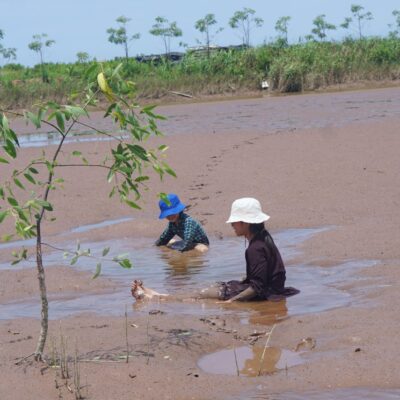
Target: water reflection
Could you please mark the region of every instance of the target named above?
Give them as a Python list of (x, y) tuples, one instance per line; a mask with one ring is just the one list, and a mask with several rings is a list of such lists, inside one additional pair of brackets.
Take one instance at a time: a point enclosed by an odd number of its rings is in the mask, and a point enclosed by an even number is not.
[(203, 371), (214, 374), (237, 375), (252, 377), (274, 373), (280, 370), (288, 368), (300, 364), (304, 362), (300, 354), (289, 350), (271, 347), (267, 347), (264, 352), (264, 347), (258, 346), (245, 346), (237, 348), (231, 349), (226, 349), (204, 356), (198, 361), (198, 365)]
[[(240, 238), (233, 237), (220, 240), (211, 238), (210, 250), (203, 254), (194, 251), (182, 253), (154, 246), (151, 239), (128, 238), (91, 243), (85, 243), (84, 248), (90, 247), (92, 254), (101, 254), (103, 247), (111, 247), (110, 258), (120, 253), (130, 253), (134, 265), (132, 269), (124, 269), (110, 262), (104, 262), (102, 266), (102, 275), (117, 282), (115, 289), (112, 293), (91, 294), (81, 293), (77, 299), (75, 294), (68, 295), (55, 292), (51, 297), (51, 319), (83, 312), (97, 312), (102, 314), (123, 315), (125, 304), (133, 304), (129, 288), (131, 280), (138, 278), (143, 280), (145, 284), (159, 292), (182, 296), (191, 294), (217, 281), (235, 279), (239, 279), (245, 274), (244, 243)], [(297, 246), (313, 235), (328, 228), (294, 229), (279, 232), (274, 234), (287, 266), (287, 285), (299, 288), (301, 293), (278, 303), (270, 302), (238, 303), (228, 308), (211, 302), (186, 303), (182, 302), (165, 302), (160, 305), (164, 311), (172, 314), (181, 313), (194, 315), (234, 313), (244, 323), (253, 323), (267, 325), (292, 315), (318, 312), (348, 305), (357, 300), (355, 295), (337, 288), (344, 281), (349, 282), (360, 268), (374, 265), (374, 261), (351, 261), (335, 267), (326, 268), (305, 264), (291, 264), (291, 260), (299, 251)], [(36, 317), (40, 314), (38, 299), (25, 299), (0, 305), (0, 319), (6, 319), (18, 317)], [(46, 266), (57, 265), (69, 265), (59, 252), (44, 254), (44, 262)], [(80, 259), (72, 268), (91, 272), (95, 272), (97, 260), (87, 259)], [(17, 268), (32, 268), (35, 264), (23, 261)], [(146, 312), (155, 306), (150, 303), (137, 311)], [(75, 243), (64, 242), (63, 247), (75, 248)], [(10, 269), (10, 263), (2, 263), (0, 269)]]

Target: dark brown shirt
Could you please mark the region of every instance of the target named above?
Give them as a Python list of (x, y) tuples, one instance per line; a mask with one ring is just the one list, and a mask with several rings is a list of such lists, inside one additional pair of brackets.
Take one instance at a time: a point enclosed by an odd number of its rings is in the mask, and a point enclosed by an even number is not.
[(267, 299), (272, 295), (285, 295), (285, 284), (286, 276), (285, 267), (280, 253), (268, 231), (264, 230), (254, 236), (251, 240), (245, 254), (246, 262), (246, 279), (242, 282), (248, 284), (257, 292), (257, 298), (263, 300)]

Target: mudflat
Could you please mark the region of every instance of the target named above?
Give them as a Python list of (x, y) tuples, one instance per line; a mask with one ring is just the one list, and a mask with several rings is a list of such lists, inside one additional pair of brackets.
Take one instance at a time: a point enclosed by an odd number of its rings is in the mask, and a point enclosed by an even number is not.
[[(95, 169), (63, 169), (64, 189), (51, 193), (57, 219), (44, 225), (43, 234), (46, 242), (61, 246), (74, 240), (91, 243), (123, 240), (152, 242), (165, 226), (158, 219), (157, 192), (176, 192), (189, 207), (189, 214), (202, 222), (211, 240), (223, 249), (224, 239), (233, 237), (233, 230), (226, 223), (232, 201), (240, 197), (257, 197), (270, 217), (267, 227), (273, 235), (289, 229), (325, 228), (297, 246), (298, 253), (287, 263), (287, 275), (301, 272), (303, 263), (323, 270), (326, 275), (342, 275), (334, 283), (335, 289), (349, 297), (347, 305), (320, 312), (295, 312), (296, 295), (287, 305), (283, 314), (268, 304), (254, 307), (244, 304), (217, 307), (215, 315), (189, 314), (157, 302), (140, 306), (130, 299), (129, 285), (103, 275), (93, 281), (88, 271), (66, 266), (55, 258), (46, 268), (50, 305), (50, 330), (45, 352), (48, 360), (56, 359), (62, 348), (61, 339), (67, 338), (71, 377), (67, 381), (61, 377), (61, 370), (29, 359), (17, 365), (17, 361), (33, 352), (40, 327), (39, 314), (26, 318), (0, 317), (0, 399), (35, 399), (74, 398), (74, 355), (79, 359), (81, 396), (93, 399), (230, 399), (295, 393), (300, 396), (311, 391), (322, 394), (339, 389), (358, 390), (366, 388), (379, 390), (379, 398), (399, 387), (398, 366), (400, 340), (396, 333), (399, 322), (398, 305), (400, 200), (400, 88), (389, 88), (350, 92), (302, 95), (165, 106), (160, 106), (157, 111), (169, 118), (160, 125), (166, 137), (149, 140), (149, 145), (168, 144), (168, 160), (179, 178), (167, 178), (161, 182), (154, 176), (142, 199), (143, 211), (132, 211), (107, 196), (110, 190), (103, 172)], [(244, 346), (254, 349), (256, 370), (267, 341), (270, 348), (296, 353), (302, 360), (294, 366), (290, 363), (273, 373), (256, 373), (250, 378), (244, 372), (245, 366), (238, 365), (235, 373), (213, 373), (200, 368), (199, 362), (205, 355), (225, 349), (239, 349)], [(1, 308), (38, 301), (36, 273), (33, 267), (14, 269), (8, 266), (11, 248), (0, 248), (0, 288)], [(67, 315), (52, 320), (52, 303), (68, 298), (79, 299), (88, 294), (102, 294), (103, 302), (123, 285), (127, 291), (120, 312), (113, 315), (103, 310), (104, 302), (93, 312)], [(65, 160), (73, 150), (83, 151), (90, 160), (96, 160), (109, 150), (110, 142), (86, 142), (81, 140), (65, 144)], [(18, 159), (21, 166), (41, 152), (41, 147), (21, 147)], [(370, 265), (346, 275), (337, 265), (364, 266), (366, 259)], [(271, 317), (261, 321), (251, 316), (265, 305)], [(321, 284), (317, 274), (311, 285), (299, 288), (304, 294)], [(237, 259), (238, 279), (245, 271), (244, 257)], [(192, 302), (182, 301), (177, 308), (193, 307)], [(93, 225), (98, 228), (78, 231), (78, 227)], [(241, 317), (243, 310), (251, 317), (244, 323)], [(93, 113), (91, 119), (100, 121), (101, 113)], [(1, 226), (1, 235), (9, 229), (7, 223)], [(323, 292), (313, 303), (325, 300)], [(11, 172), (2, 164), (2, 175)], [(204, 310), (215, 305), (204, 301)], [(51, 145), (44, 148), (47, 153), (55, 150)], [(126, 319), (123, 304), (128, 304)], [(134, 267), (130, 273), (136, 279)], [(235, 278), (220, 276), (220, 280)]]

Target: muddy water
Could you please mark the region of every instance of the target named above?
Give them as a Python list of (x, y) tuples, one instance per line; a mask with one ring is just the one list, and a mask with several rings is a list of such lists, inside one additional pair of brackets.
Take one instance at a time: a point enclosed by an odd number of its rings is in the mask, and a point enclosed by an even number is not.
[[(196, 315), (233, 313), (238, 316), (243, 324), (254, 323), (269, 325), (290, 315), (318, 312), (347, 305), (358, 300), (354, 296), (335, 287), (343, 281), (351, 279), (358, 269), (373, 265), (373, 261), (352, 261), (330, 268), (322, 268), (305, 264), (292, 264), (291, 260), (299, 253), (298, 245), (329, 227), (315, 229), (291, 229), (275, 233), (274, 236), (287, 264), (287, 285), (296, 287), (302, 290), (300, 294), (279, 303), (249, 303), (227, 308), (210, 301), (200, 302), (169, 302), (135, 304), (129, 292), (130, 282), (135, 278), (140, 278), (150, 287), (160, 292), (175, 294), (185, 297), (197, 290), (219, 280), (241, 279), (245, 272), (244, 254), (245, 248), (245, 240), (240, 238), (212, 239), (212, 244), (208, 253), (200, 254), (194, 252), (182, 253), (163, 248), (155, 247), (149, 239), (124, 239), (104, 242), (86, 243), (85, 248), (90, 247), (92, 254), (101, 254), (103, 247), (111, 246), (110, 257), (122, 253), (129, 253), (134, 262), (134, 266), (131, 270), (124, 269), (112, 263), (103, 263), (102, 274), (116, 281), (118, 289), (110, 293), (92, 294), (81, 294), (78, 299), (75, 293), (61, 295), (57, 294), (50, 295), (51, 318), (55, 319), (83, 312), (92, 312), (104, 314), (123, 315), (126, 303), (135, 312), (147, 312), (155, 307), (169, 313), (198, 314)], [(37, 299), (23, 299), (25, 300), (0, 305), (0, 319), (6, 319), (21, 317), (36, 317), (40, 315)], [(58, 251), (45, 256), (44, 262), (46, 266), (68, 264)], [(73, 268), (93, 272), (97, 261), (81, 259)], [(21, 264), (17, 268), (32, 268), (33, 263), (29, 261)], [(0, 269), (15, 268), (4, 262)], [(74, 248), (74, 243), (65, 243), (65, 246)]]
[(268, 374), (300, 364), (304, 362), (299, 353), (293, 351), (271, 347), (265, 348), (258, 346), (244, 346), (242, 347), (222, 350), (205, 356), (198, 361), (198, 365), (203, 371), (214, 374), (237, 375), (251, 377)]
[[(183, 134), (200, 133), (204, 134), (217, 132), (222, 133), (246, 132), (250, 131), (255, 134), (264, 134), (306, 129), (333, 127), (338, 127), (354, 123), (368, 123), (390, 117), (400, 117), (400, 88), (386, 88), (382, 89), (349, 92), (318, 94), (296, 95), (276, 97), (267, 96), (262, 98), (203, 103), (162, 106), (157, 109), (159, 113), (164, 115), (169, 119), (159, 122), (160, 130), (167, 134)], [(11, 124), (17, 133), (32, 134), (21, 139), (21, 146), (43, 146), (53, 143), (58, 137), (46, 127), (42, 128), (41, 134), (37, 134), (35, 128), (31, 125), (26, 126), (22, 121), (15, 121)], [(95, 111), (85, 123), (96, 124), (100, 129), (117, 132), (117, 127), (103, 118), (103, 114)], [(87, 128), (83, 126), (77, 126), (69, 140), (77, 141), (98, 140), (94, 137), (87, 135)]]
[(239, 400), (243, 399), (254, 400), (328, 400), (352, 400), (356, 399), (371, 400), (396, 400), (400, 399), (400, 389), (389, 389), (367, 388), (349, 388), (332, 390), (321, 392), (314, 391), (301, 393), (295, 393), (291, 392), (276, 394), (271, 394), (267, 388), (260, 385), (258, 388), (257, 392), (252, 395), (246, 393), (245, 397), (235, 397), (230, 400)]

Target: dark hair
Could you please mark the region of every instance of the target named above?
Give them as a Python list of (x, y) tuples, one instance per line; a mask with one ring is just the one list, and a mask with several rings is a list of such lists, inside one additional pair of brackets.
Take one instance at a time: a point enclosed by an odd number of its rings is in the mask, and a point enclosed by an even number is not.
[(253, 223), (249, 224), (249, 229), (250, 233), (255, 234), (253, 235), (257, 234), (262, 231), (265, 230), (264, 222), (260, 222), (262, 223)]

